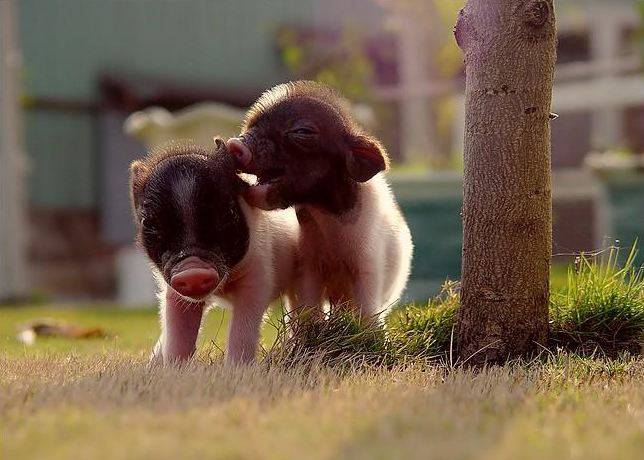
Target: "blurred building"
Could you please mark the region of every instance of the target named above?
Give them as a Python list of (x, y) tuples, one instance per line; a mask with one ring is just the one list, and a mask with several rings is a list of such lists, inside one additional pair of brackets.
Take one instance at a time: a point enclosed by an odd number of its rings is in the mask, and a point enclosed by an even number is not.
[(26, 233), (27, 229), (25, 185), (26, 169), (22, 132), (22, 120), (19, 102), (21, 59), (14, 2), (0, 2), (0, 9), (0, 300), (18, 298), (27, 294), (29, 287), (27, 275), (25, 255), (27, 243)]
[[(642, 18), (635, 7), (642, 3), (635, 0), (560, 0), (556, 2), (558, 18), (558, 63), (554, 93), (553, 110), (562, 116), (553, 126), (553, 167), (558, 168), (580, 168), (588, 152), (595, 150), (622, 149), (637, 153), (644, 152), (644, 74), (642, 64), (642, 49), (638, 47)], [(435, 76), (430, 65), (417, 59), (424, 49), (430, 48), (431, 35), (419, 31), (427, 18), (414, 9), (393, 6), (398, 15), (397, 41), (402, 45), (397, 57), (398, 79), (387, 85), (378, 85), (377, 91), (381, 98), (396, 101), (402, 113), (411, 98), (415, 107), (406, 109), (412, 113), (409, 118), (422, 118), (423, 127), (431, 117), (427, 108), (433, 99), (448, 94), (454, 94), (457, 100), (455, 107), (458, 114), (455, 119), (453, 145), (456, 152), (462, 151), (463, 132), (461, 88), (454, 88), (450, 80)], [(400, 127), (408, 136), (417, 137), (410, 145), (421, 146), (423, 152), (431, 151), (437, 144), (426, 138), (427, 129)], [(407, 157), (414, 153), (414, 147), (402, 148)], [(433, 23), (428, 29), (438, 27)], [(406, 124), (403, 116), (400, 123)]]
[[(380, 122), (379, 132), (397, 161), (422, 162), (430, 156), (440, 158), (441, 167), (458, 162), (462, 144), (462, 69), (444, 73), (430, 54), (456, 52), (432, 47), (438, 37), (451, 44), (451, 27), (429, 2), (370, 0), (130, 0), (19, 0), (19, 39), (24, 57), (23, 86), (26, 149), (31, 166), (29, 178), (29, 259), (34, 288), (57, 295), (108, 297), (115, 292), (115, 253), (132, 238), (127, 191), (127, 162), (143, 153), (143, 147), (122, 134), (122, 123), (131, 112), (155, 105), (174, 111), (207, 100), (244, 108), (268, 87), (299, 75), (310, 76), (323, 71), (325, 59), (342, 62), (342, 43), (362, 52), (369, 64), (368, 88), (362, 96), (375, 106)], [(591, 248), (606, 234), (596, 185), (582, 170), (584, 158), (590, 151), (618, 148), (644, 152), (644, 81), (640, 56), (632, 43), (639, 23), (634, 0), (559, 0), (558, 7), (560, 30), (559, 63), (554, 105), (561, 117), (553, 125), (553, 163), (573, 199), (560, 201), (557, 215), (575, 218), (555, 221), (560, 253)], [(395, 178), (420, 233), (437, 234), (436, 241), (419, 241), (418, 248), (424, 259), (417, 264), (420, 277), (458, 276), (459, 262), (458, 172), (413, 179), (450, 200), (433, 207), (418, 199), (414, 180)], [(285, 32), (297, 45), (291, 54), (284, 44)], [(452, 239), (443, 246), (435, 242), (446, 233)], [(300, 62), (297, 53), (308, 53), (308, 61)]]

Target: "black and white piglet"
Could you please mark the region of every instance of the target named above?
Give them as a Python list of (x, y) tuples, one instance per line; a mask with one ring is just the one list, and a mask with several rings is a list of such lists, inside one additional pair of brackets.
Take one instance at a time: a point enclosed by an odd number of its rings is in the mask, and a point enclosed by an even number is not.
[(232, 308), (226, 360), (233, 363), (252, 361), (256, 353), (262, 317), (270, 301), (287, 293), (293, 273), (299, 229), (295, 211), (266, 212), (249, 206), (240, 196), (247, 186), (236, 174), (234, 163), (223, 141), (217, 139), (213, 150), (191, 145), (175, 145), (155, 151), (131, 165), (131, 197), (137, 229), (137, 240), (151, 261), (160, 289), (161, 336), (153, 352), (152, 360), (165, 363), (185, 361), (193, 355), (202, 317), (207, 307), (214, 303)]

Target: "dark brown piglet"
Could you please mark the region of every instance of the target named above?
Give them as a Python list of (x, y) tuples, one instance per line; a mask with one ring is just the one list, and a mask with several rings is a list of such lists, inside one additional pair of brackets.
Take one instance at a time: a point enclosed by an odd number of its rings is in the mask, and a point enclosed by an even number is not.
[(297, 305), (321, 305), (327, 301), (349, 305), (368, 317), (383, 312), (399, 299), (406, 285), (410, 269), (412, 248), (410, 232), (382, 173), (389, 166), (386, 151), (378, 140), (364, 132), (352, 119), (347, 102), (330, 88), (313, 82), (299, 81), (278, 86), (264, 93), (248, 112), (240, 136), (226, 142), (240, 170), (257, 176), (259, 182), (245, 192), (246, 200), (253, 206), (263, 209), (282, 209), (295, 206), (301, 226), (300, 252), (303, 262), (297, 276)]

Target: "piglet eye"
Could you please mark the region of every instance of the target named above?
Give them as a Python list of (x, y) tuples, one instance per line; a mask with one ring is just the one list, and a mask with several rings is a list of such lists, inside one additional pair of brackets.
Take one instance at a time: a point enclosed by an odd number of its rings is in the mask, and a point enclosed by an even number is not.
[(317, 130), (312, 127), (306, 126), (302, 126), (293, 129), (288, 133), (295, 136), (309, 137), (317, 135)]
[(300, 127), (302, 128), (297, 128), (294, 132), (295, 134), (304, 135), (315, 135), (316, 133), (316, 131), (314, 129), (306, 127)]
[(300, 147), (309, 149), (314, 148), (317, 144), (319, 136), (318, 130), (314, 127), (310, 126), (304, 126), (300, 125), (292, 129), (287, 133), (289, 140)]

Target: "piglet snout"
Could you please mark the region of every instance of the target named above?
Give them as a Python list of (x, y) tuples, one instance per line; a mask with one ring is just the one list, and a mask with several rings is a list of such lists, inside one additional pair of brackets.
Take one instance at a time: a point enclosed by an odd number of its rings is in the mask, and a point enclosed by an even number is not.
[(219, 277), (214, 269), (189, 269), (174, 275), (171, 280), (171, 287), (180, 294), (187, 297), (194, 298), (202, 297), (210, 293), (216, 286), (219, 280)]
[(238, 164), (242, 167), (247, 167), (251, 163), (252, 159), (252, 154), (249, 148), (245, 144), (241, 138), (231, 138), (226, 142), (229, 152), (235, 157)]
[(175, 273), (171, 278), (170, 283), (172, 288), (181, 295), (192, 298), (199, 298), (207, 295), (215, 289), (219, 283), (220, 279), (218, 272), (211, 266), (200, 259), (195, 257), (191, 257), (180, 264)]

